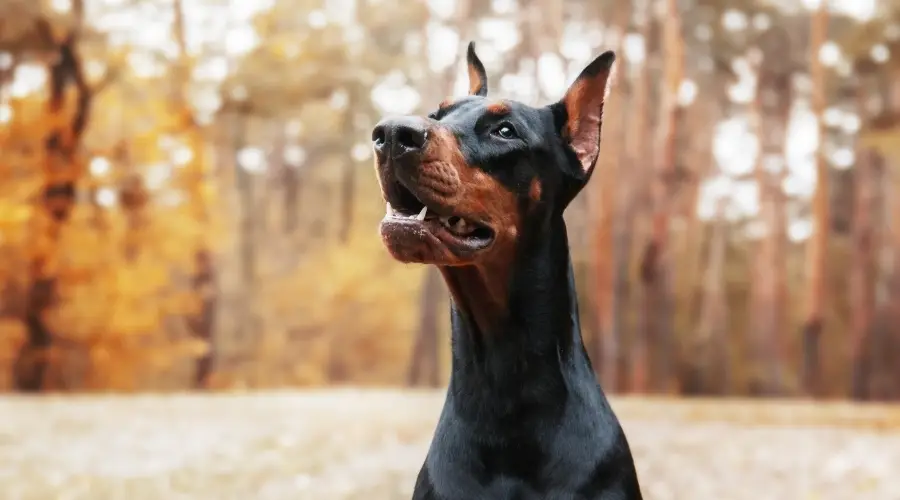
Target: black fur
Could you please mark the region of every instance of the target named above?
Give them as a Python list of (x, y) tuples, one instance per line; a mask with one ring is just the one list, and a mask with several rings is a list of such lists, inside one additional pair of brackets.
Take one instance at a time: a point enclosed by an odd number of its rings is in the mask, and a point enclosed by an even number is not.
[[(453, 132), (466, 163), (493, 177), (520, 200), (521, 230), (517, 237), (508, 292), (508, 311), (491, 332), (481, 331), (462, 304), (451, 304), (452, 371), (445, 404), (413, 493), (413, 500), (638, 500), (642, 498), (629, 444), (597, 380), (582, 341), (573, 273), (563, 211), (591, 175), (585, 172), (565, 136), (566, 106), (559, 104), (538, 108), (511, 101), (489, 102), (484, 77), (484, 88), (432, 113), (428, 118)], [(582, 77), (593, 77), (599, 70), (608, 70), (614, 57), (608, 52), (587, 67)], [(483, 75), (483, 68), (470, 46), (468, 61)], [(496, 134), (500, 127), (511, 127), (515, 133)], [(537, 199), (532, 185), (536, 178), (540, 188)]]
[(452, 372), (446, 400), (426, 459), (416, 483), (413, 500), (518, 499), (638, 500), (642, 498), (628, 442), (596, 379), (581, 338), (574, 283), (564, 222), (560, 214), (549, 217), (547, 231), (531, 231), (516, 259), (511, 286), (510, 315), (503, 330), (484, 335), (455, 305), (451, 307), (452, 329)]

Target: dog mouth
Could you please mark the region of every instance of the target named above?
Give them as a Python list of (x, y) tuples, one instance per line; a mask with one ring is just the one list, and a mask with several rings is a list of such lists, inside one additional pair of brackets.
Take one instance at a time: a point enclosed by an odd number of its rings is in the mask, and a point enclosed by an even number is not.
[(426, 235), (423, 231), (441, 243), (455, 255), (468, 254), (488, 248), (494, 240), (494, 231), (487, 225), (468, 216), (460, 215), (450, 208), (421, 194), (418, 195), (396, 180), (386, 194), (386, 213), (382, 223), (382, 230), (389, 229), (393, 232), (400, 231), (417, 240)]

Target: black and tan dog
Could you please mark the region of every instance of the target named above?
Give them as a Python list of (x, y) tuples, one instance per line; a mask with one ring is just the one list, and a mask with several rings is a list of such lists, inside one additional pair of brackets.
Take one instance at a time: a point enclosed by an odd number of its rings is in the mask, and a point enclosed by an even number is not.
[(572, 268), (563, 211), (588, 181), (598, 158), (603, 109), (614, 52), (605, 52), (586, 67), (559, 102), (538, 109), (515, 101), (488, 99), (486, 72), (470, 43), (467, 53), (471, 95), (443, 103), (427, 117), (404, 116), (382, 120), (373, 130), (377, 174), (388, 211), (379, 228), (388, 251), (400, 262), (437, 265), (452, 294), (452, 372), (445, 403), (426, 459), (416, 482), (413, 498), (449, 500), (568, 499), (641, 500), (641, 495), (631, 452), (622, 429), (597, 382), (582, 341)]

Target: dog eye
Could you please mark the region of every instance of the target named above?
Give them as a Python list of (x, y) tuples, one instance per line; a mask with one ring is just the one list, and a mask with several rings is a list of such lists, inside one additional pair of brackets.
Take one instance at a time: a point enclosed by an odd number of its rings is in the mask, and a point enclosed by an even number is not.
[(495, 127), (494, 133), (502, 138), (507, 139), (512, 139), (517, 137), (516, 131), (511, 124), (505, 123), (501, 123), (496, 129)]

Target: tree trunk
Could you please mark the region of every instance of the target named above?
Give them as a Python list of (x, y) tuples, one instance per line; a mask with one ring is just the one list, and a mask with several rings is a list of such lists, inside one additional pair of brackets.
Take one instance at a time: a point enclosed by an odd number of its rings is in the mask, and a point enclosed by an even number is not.
[(339, 241), (343, 243), (347, 242), (349, 238), (353, 223), (355, 193), (356, 189), (357, 162), (352, 158), (346, 158), (343, 163), (344, 167), (341, 184), (341, 206), (340, 210), (341, 216), (339, 235)]
[[(888, 240), (884, 243), (890, 250), (889, 264), (888, 295), (886, 307), (878, 334), (876, 351), (873, 356), (873, 363), (877, 363), (877, 369), (872, 372), (872, 396), (882, 400), (900, 400), (900, 365), (897, 361), (900, 357), (900, 291), (900, 175), (897, 170), (897, 160), (893, 158), (885, 158), (885, 162), (892, 162), (886, 170), (888, 178), (885, 183), (889, 194), (888, 208), (890, 223)], [(886, 111), (892, 116), (900, 116), (900, 67), (896, 67), (881, 79), (879, 91)]]
[[(597, 330), (597, 339), (593, 344), (593, 358), (605, 390), (616, 393), (621, 390), (619, 378), (621, 367), (621, 337), (620, 320), (617, 309), (616, 285), (623, 267), (620, 263), (622, 256), (618, 254), (614, 233), (622, 223), (623, 205), (616, 181), (626, 169), (623, 146), (626, 136), (624, 128), (626, 103), (621, 88), (615, 82), (611, 91), (615, 96), (611, 99), (604, 118), (613, 124), (605, 133), (613, 139), (605, 142), (606, 148), (602, 160), (599, 213), (595, 223), (595, 255), (594, 259)], [(629, 3), (618, 4), (615, 14), (619, 36), (615, 49), (617, 54), (623, 54), (624, 36), (631, 18), (631, 7)], [(623, 66), (627, 64), (623, 57), (617, 65)]]
[[(729, 381), (729, 374), (727, 357), (728, 303), (725, 291), (725, 265), (727, 237), (727, 221), (725, 217), (726, 199), (717, 200), (716, 212), (709, 244), (709, 250), (703, 285), (703, 295), (697, 334), (691, 351), (698, 362), (691, 378), (692, 382), (684, 387), (686, 394), (701, 394), (715, 392), (722, 394), (726, 393)], [(715, 369), (722, 366), (722, 370)]]
[[(60, 41), (55, 40), (49, 21), (41, 18), (36, 27), (48, 43), (56, 47), (57, 56), (49, 68), (46, 120), (50, 127), (44, 141), (43, 185), (42, 194), (33, 225), (35, 232), (34, 253), (29, 264), (30, 280), (23, 320), (26, 326), (26, 339), (14, 362), (14, 384), (17, 390), (33, 392), (44, 388), (49, 364), (48, 357), (53, 346), (53, 334), (47, 325), (45, 316), (54, 304), (57, 292), (57, 268), (60, 257), (60, 233), (68, 221), (76, 201), (77, 184), (84, 174), (84, 163), (79, 156), (80, 143), (88, 122), (94, 93), (86, 81), (77, 47), (83, 16), (83, 1), (77, 0), (72, 3), (76, 26)], [(71, 86), (75, 89), (76, 109), (71, 120), (64, 120), (67, 89)]]
[[(686, 221), (686, 227), (678, 253), (679, 270), (677, 284), (681, 324), (697, 326), (686, 339), (687, 350), (682, 349), (683, 355), (679, 369), (679, 386), (684, 394), (700, 395), (719, 391), (727, 387), (727, 327), (707, 326), (709, 321), (704, 319), (704, 312), (709, 310), (711, 298), (708, 293), (710, 256), (716, 246), (710, 241), (716, 237), (714, 233), (718, 228), (716, 219), (710, 224), (700, 218), (698, 210), (703, 182), (718, 172), (713, 146), (714, 131), (723, 114), (724, 104), (728, 98), (725, 87), (713, 77), (700, 84), (699, 91), (705, 98), (694, 102), (686, 112), (682, 138), (690, 152), (683, 161), (690, 170), (682, 216)], [(722, 355), (718, 357), (711, 352), (719, 352), (721, 346)], [(718, 210), (724, 211), (725, 206), (716, 206)], [(710, 252), (702, 251), (706, 246)]]
[[(876, 283), (878, 268), (877, 250), (882, 245), (877, 236), (875, 214), (877, 209), (881, 181), (882, 159), (872, 150), (864, 147), (857, 141), (856, 162), (853, 170), (854, 202), (852, 221), (852, 254), (850, 274), (851, 330), (849, 338), (851, 369), (850, 398), (863, 401), (870, 397), (870, 378), (872, 371), (872, 347), (876, 297)], [(868, 122), (870, 114), (865, 103), (875, 90), (871, 75), (859, 71), (854, 89), (857, 111), (863, 123)]]
[(300, 166), (286, 161), (281, 172), (281, 181), (283, 184), (284, 193), (283, 202), (283, 234), (287, 236), (293, 235), (296, 230), (298, 225), (298, 221), (301, 185)]
[[(354, 207), (357, 178), (357, 171), (359, 167), (359, 163), (351, 157), (344, 159), (343, 164), (344, 168), (342, 176), (340, 191), (340, 198), (341, 202), (340, 211), (341, 217), (339, 231), (339, 241), (343, 243), (347, 242), (349, 238), (353, 227)], [(359, 103), (363, 97), (358, 95), (355, 91), (351, 90), (348, 96), (348, 100), (346, 108), (343, 115), (343, 124), (344, 130), (352, 130), (355, 125), (353, 110), (357, 109)]]
[(880, 160), (874, 152), (860, 150), (854, 173), (854, 188), (855, 194), (852, 235), (853, 239), (850, 292), (851, 296), (851, 320), (850, 355), (852, 367), (851, 384), (851, 399), (864, 400), (868, 398), (868, 384), (870, 369), (868, 346), (873, 323), (875, 295), (874, 290), (875, 252), (876, 244), (872, 216), (875, 192), (877, 188), (875, 171)]
[[(182, 0), (173, 0), (173, 37), (178, 48), (178, 58), (173, 71), (174, 84), (172, 90), (171, 103), (176, 112), (181, 114), (183, 130), (187, 136), (193, 157), (185, 171), (191, 191), (190, 203), (193, 216), (202, 224), (209, 224), (210, 217), (203, 191), (203, 184), (207, 181), (205, 174), (206, 163), (205, 146), (200, 129), (187, 104), (187, 98), (190, 75), (189, 55), (187, 51), (183, 4)], [(216, 350), (214, 334), (215, 329), (214, 320), (219, 295), (216, 282), (216, 270), (214, 257), (206, 237), (202, 237), (195, 247), (193, 258), (194, 269), (191, 278), (192, 290), (196, 296), (200, 298), (200, 308), (196, 313), (186, 319), (186, 323), (193, 336), (207, 344), (207, 352), (197, 359), (195, 368), (194, 385), (197, 389), (207, 387), (213, 364)]]
[[(119, 185), (119, 203), (125, 216), (125, 230), (123, 250), (126, 263), (133, 263), (138, 259), (143, 245), (143, 232), (148, 220), (146, 210), (149, 197), (143, 179), (135, 169), (132, 161), (128, 144), (124, 140), (115, 146), (114, 162), (123, 172), (123, 178)], [(95, 210), (103, 210), (98, 205)]]
[(652, 183), (653, 211), (650, 240), (645, 248), (642, 266), (642, 283), (645, 289), (645, 315), (647, 330), (645, 337), (653, 347), (650, 365), (649, 380), (651, 391), (659, 393), (669, 392), (672, 381), (671, 375), (676, 344), (673, 336), (670, 256), (668, 251), (669, 241), (669, 214), (672, 202), (672, 186), (676, 171), (677, 151), (677, 130), (679, 113), (678, 94), (683, 77), (684, 60), (680, 13), (676, 0), (666, 0), (667, 12), (663, 22), (664, 84), (662, 95), (661, 115), (656, 139), (654, 164), (657, 170)]
[[(411, 358), (407, 381), (409, 386), (414, 386), (425, 378), (425, 382), (432, 387), (438, 387), (440, 383), (440, 361), (438, 344), (437, 340), (439, 328), (438, 319), (439, 306), (443, 293), (443, 281), (440, 273), (436, 267), (428, 266), (423, 281), (421, 293), (419, 326)], [(429, 370), (427, 374), (423, 373), (426, 366)]]
[(803, 341), (803, 384), (805, 392), (812, 396), (822, 396), (820, 349), (820, 338), (823, 330), (827, 264), (827, 247), (829, 239), (830, 212), (829, 207), (829, 174), (824, 154), (823, 142), (825, 138), (823, 115), (826, 107), (826, 75), (825, 68), (819, 57), (820, 50), (827, 39), (828, 22), (829, 16), (827, 2), (823, 1), (812, 17), (810, 62), (812, 85), (812, 110), (817, 119), (819, 143), (815, 156), (817, 182), (813, 197), (812, 233), (807, 244), (807, 291), (808, 297), (805, 315), (801, 333)]
[[(254, 179), (248, 170), (239, 160), (235, 162), (235, 179), (238, 196), (238, 230), (239, 234), (238, 243), (239, 266), (241, 279), (242, 301), (237, 328), (239, 338), (245, 335), (252, 329), (255, 305), (257, 279), (256, 230), (256, 223), (253, 192), (254, 184)], [(243, 110), (237, 109), (231, 118), (232, 122), (232, 132), (231, 141), (233, 154), (237, 155), (246, 145), (247, 122), (250, 118)]]
[[(787, 173), (786, 143), (792, 100), (791, 83), (792, 69), (784, 64), (780, 55), (788, 49), (789, 39), (783, 31), (772, 29), (761, 40), (762, 60), (757, 69), (757, 86), (753, 109), (760, 146), (754, 173), (759, 192), (760, 216), (767, 230), (755, 255), (750, 317), (752, 322), (750, 339), (753, 368), (750, 379), (749, 393), (758, 396), (779, 396), (784, 390), (783, 355), (783, 329), (787, 313), (786, 272), (786, 229), (785, 195), (782, 186)], [(775, 172), (768, 171), (775, 166)]]
[(279, 195), (284, 191), (283, 172), (287, 168), (284, 156), (287, 144), (285, 125), (280, 119), (267, 120), (266, 135), (270, 140), (265, 157), (266, 161), (265, 180), (263, 192), (256, 198), (258, 209), (262, 216), (260, 223), (264, 229), (262, 237), (263, 241), (279, 244), (281, 231), (277, 226), (276, 222), (280, 216), (280, 207), (278, 201)]
[[(651, 157), (647, 150), (651, 126), (649, 115), (652, 85), (650, 68), (652, 51), (656, 47), (651, 43), (655, 28), (649, 1), (644, 7), (641, 34), (647, 48), (645, 58), (642, 62), (634, 85), (633, 100), (634, 111), (629, 136), (628, 151), (630, 171), (624, 175), (621, 195), (622, 203), (622, 223), (616, 224), (614, 240), (616, 249), (623, 261), (618, 262), (617, 266), (620, 279), (616, 283), (615, 292), (618, 297), (618, 311), (623, 323), (630, 311), (627, 262), (631, 259), (634, 239), (633, 229), (637, 224), (643, 201), (648, 196), (644, 181), (652, 170)], [(629, 366), (629, 390), (641, 393), (646, 392), (648, 387), (648, 335), (650, 318), (643, 314), (638, 316), (638, 326), (633, 329), (631, 343), (631, 358), (628, 362)]]

